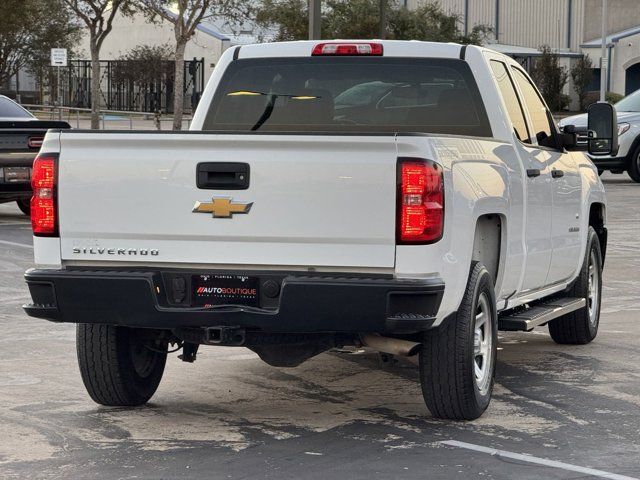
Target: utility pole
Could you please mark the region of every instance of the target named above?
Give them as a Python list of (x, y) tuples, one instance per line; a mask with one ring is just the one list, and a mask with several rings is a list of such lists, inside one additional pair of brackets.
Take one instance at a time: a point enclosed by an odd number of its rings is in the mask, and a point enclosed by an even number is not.
[(607, 44), (607, 0), (602, 0), (602, 9), (601, 42), (600, 82), (600, 101), (604, 102), (606, 95), (606, 84), (608, 76), (608, 69)]
[(321, 39), (321, 0), (309, 0), (309, 40), (317, 40)]
[(387, 11), (387, 0), (380, 0), (380, 15), (379, 38), (384, 40), (386, 37)]

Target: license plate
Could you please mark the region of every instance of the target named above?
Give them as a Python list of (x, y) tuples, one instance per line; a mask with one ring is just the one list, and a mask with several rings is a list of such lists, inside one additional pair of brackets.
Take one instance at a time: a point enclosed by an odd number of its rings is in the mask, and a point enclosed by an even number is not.
[(219, 305), (236, 305), (259, 306), (259, 283), (258, 278), (238, 275), (205, 275), (192, 275), (193, 297), (195, 306), (205, 307)]
[(13, 183), (14, 182), (29, 182), (31, 175), (31, 167), (4, 167), (4, 173), (5, 181)]

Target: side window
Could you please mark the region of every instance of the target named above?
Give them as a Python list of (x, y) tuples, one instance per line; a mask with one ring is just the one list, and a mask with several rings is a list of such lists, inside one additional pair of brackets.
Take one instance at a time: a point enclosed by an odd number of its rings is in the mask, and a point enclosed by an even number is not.
[(526, 125), (525, 117), (513, 84), (507, 72), (506, 65), (502, 62), (491, 60), (490, 64), (496, 79), (497, 84), (503, 99), (506, 105), (507, 111), (514, 129), (517, 138), (524, 143), (531, 143)]
[(536, 138), (539, 145), (553, 148), (557, 148), (556, 141), (552, 132), (552, 125), (550, 124), (547, 109), (533, 84), (526, 75), (516, 68), (512, 68), (514, 78), (522, 93), (524, 102), (529, 112), (532, 124), (533, 134)]

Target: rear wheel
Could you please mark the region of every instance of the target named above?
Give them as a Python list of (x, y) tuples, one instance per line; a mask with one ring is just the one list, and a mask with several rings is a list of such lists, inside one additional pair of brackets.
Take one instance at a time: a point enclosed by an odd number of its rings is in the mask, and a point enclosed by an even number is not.
[(20, 199), (16, 201), (18, 207), (25, 215), (30, 216), (30, 199)]
[(481, 263), (475, 263), (472, 268), (465, 293), (458, 312), (438, 329), (426, 332), (419, 360), (422, 390), (426, 405), (434, 417), (459, 420), (472, 420), (480, 417), (489, 405), (494, 381), (497, 345), (497, 317), (495, 296), (492, 278), (487, 269)]
[(627, 172), (633, 181), (640, 184), (640, 146), (638, 146), (631, 157)]
[(95, 402), (107, 406), (137, 406), (146, 403), (155, 393), (163, 375), (167, 354), (167, 342), (156, 341), (149, 331), (118, 326), (89, 324), (78, 324), (77, 329), (77, 355), (82, 378), (88, 393)]
[(586, 255), (579, 275), (575, 282), (570, 289), (568, 295), (586, 299), (586, 307), (549, 322), (548, 326), (551, 337), (558, 344), (586, 344), (590, 342), (596, 337), (598, 330), (601, 301), (602, 279), (602, 256), (598, 237), (593, 227), (589, 227)]

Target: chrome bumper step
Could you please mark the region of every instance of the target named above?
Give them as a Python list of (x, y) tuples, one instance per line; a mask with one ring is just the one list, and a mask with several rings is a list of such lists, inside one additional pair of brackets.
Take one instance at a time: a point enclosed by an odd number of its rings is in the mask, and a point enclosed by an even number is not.
[(585, 298), (565, 297), (539, 302), (526, 309), (519, 309), (515, 311), (509, 311), (499, 315), (498, 322), (498, 326), (499, 330), (508, 331), (530, 331), (534, 328), (545, 324), (554, 319), (585, 307), (586, 303)]

